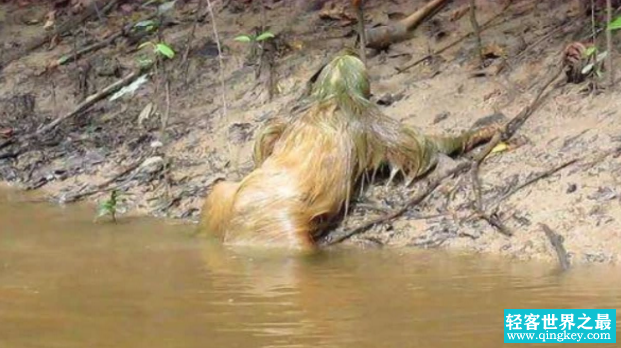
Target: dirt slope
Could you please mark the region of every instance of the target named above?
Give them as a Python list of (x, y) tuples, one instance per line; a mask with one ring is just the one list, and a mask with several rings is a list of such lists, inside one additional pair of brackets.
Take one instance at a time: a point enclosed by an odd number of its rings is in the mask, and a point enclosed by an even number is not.
[[(55, 199), (109, 187), (96, 187), (116, 174), (149, 158), (150, 164), (118, 178), (112, 185), (125, 185), (128, 214), (147, 214), (197, 220), (202, 200), (216, 178), (238, 179), (253, 168), (248, 153), (259, 122), (288, 108), (323, 61), (343, 46), (354, 42), (351, 9), (342, 10), (331, 1), (318, 1), (316, 6), (300, 6), (300, 2), (266, 1), (264, 13), (255, 5), (214, 2), (217, 28), (223, 44), (223, 75), (226, 106), (224, 114), (218, 55), (209, 15), (198, 25), (190, 53), (187, 84), (180, 63), (193, 22), (196, 1), (178, 5), (171, 18), (176, 20), (162, 30), (162, 37), (178, 54), (167, 66), (171, 78), (168, 106), (161, 73), (151, 76), (136, 92), (113, 101), (105, 100), (40, 138), (29, 141), (26, 152), (0, 160), (0, 178), (23, 188), (38, 188)], [(620, 147), (621, 136), (619, 88), (610, 93), (585, 93), (586, 83), (565, 85), (555, 90), (514, 138), (510, 151), (492, 155), (480, 168), (484, 203), (489, 203), (532, 176), (572, 159), (587, 156), (584, 160), (522, 189), (499, 204), (498, 216), (515, 234), (507, 238), (481, 219), (471, 219), (473, 196), (469, 175), (446, 181), (437, 192), (405, 217), (351, 239), (354, 244), (367, 245), (437, 247), (555, 261), (557, 256), (538, 223), (544, 222), (563, 237), (571, 262), (618, 262), (621, 251), (621, 191), (618, 178), (621, 171), (619, 156), (598, 157), (598, 153)], [(467, 14), (463, 15), (467, 1), (455, 1), (416, 31), (413, 38), (369, 58), (373, 93), (388, 115), (431, 132), (457, 132), (468, 128), (481, 117), (501, 113), (510, 118), (530, 103), (541, 85), (559, 65), (563, 48), (573, 41), (587, 38), (591, 28), (588, 16), (579, 20), (578, 1), (516, 1), (506, 10), (502, 2), (480, 0), (478, 18), (481, 23), (500, 14), (483, 33), (483, 44), (490, 49), (489, 72), (508, 61), (501, 74), (475, 75), (475, 41), (469, 37), (440, 55), (400, 74), (395, 70), (465, 35), (471, 29)], [(5, 139), (26, 134), (75, 108), (78, 103), (136, 68), (138, 55), (149, 53), (125, 39), (45, 74), (48, 63), (149, 13), (146, 9), (113, 10), (103, 22), (95, 18), (50, 49), (43, 47), (4, 67), (0, 79), (0, 129)], [(6, 53), (42, 33), (47, 4), (25, 8), (0, 4), (0, 36)], [(257, 60), (248, 59), (250, 45), (233, 41), (234, 37), (261, 25), (264, 18), (278, 38), (273, 73), (275, 96), (269, 101), (269, 68), (255, 78)], [(415, 10), (422, 1), (368, 1), (367, 24), (385, 23)], [(377, 189), (375, 199), (387, 209), (396, 208), (425, 182), (408, 189), (399, 186)], [(359, 208), (344, 226), (354, 226), (378, 213)], [(164, 176), (157, 158), (163, 154), (171, 160), (170, 175)], [(159, 124), (168, 107), (169, 113), (165, 137), (160, 134)], [(149, 118), (139, 118), (149, 103), (157, 109)], [(109, 194), (100, 192), (83, 198), (101, 202)], [(165, 146), (154, 149), (154, 142), (160, 142)]]

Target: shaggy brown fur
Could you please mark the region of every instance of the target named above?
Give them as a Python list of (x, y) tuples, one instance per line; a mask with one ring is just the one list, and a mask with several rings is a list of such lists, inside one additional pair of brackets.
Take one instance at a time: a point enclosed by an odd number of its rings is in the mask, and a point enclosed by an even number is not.
[(495, 130), (487, 128), (453, 137), (428, 136), (385, 115), (368, 99), (370, 94), (368, 75), (363, 64), (350, 50), (334, 59), (323, 68), (314, 86), (311, 106), (292, 121), (274, 120), (266, 125), (256, 139), (254, 155), (256, 169), (238, 183), (218, 182), (206, 200), (203, 208), (200, 232), (219, 237), (227, 245), (255, 245), (309, 250), (314, 248), (314, 237), (323, 231), (327, 225), (346, 211), (357, 185), (372, 183), (377, 170), (385, 164), (391, 168), (391, 180), (400, 171), (409, 182), (429, 171), (437, 163), (437, 153), (453, 154), (461, 153), (490, 138)]

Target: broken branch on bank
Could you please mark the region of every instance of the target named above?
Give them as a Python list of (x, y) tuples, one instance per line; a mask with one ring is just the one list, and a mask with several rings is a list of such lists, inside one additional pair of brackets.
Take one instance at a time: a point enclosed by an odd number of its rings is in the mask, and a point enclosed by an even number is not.
[(402, 20), (382, 26), (375, 27), (365, 30), (366, 41), (367, 41), (366, 47), (378, 50), (386, 49), (392, 44), (400, 42), (405, 40), (409, 37), (411, 32), (421, 24), (427, 18), (436, 13), (444, 6), (450, 2), (450, 0), (432, 0), (421, 8)]
[[(474, 34), (474, 31), (472, 31), (457, 39), (443, 47), (432, 53), (428, 54), (421, 58), (401, 68), (395, 67), (398, 73), (402, 73), (418, 65), (423, 62), (428, 60), (446, 51), (460, 43)], [(511, 0), (501, 11), (489, 19), (479, 26), (479, 34), (488, 29), (492, 26), (492, 22), (499, 18), (513, 3)]]

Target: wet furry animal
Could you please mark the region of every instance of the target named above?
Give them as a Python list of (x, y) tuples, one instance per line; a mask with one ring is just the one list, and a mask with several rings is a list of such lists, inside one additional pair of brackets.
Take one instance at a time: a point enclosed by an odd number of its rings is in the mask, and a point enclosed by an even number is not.
[(216, 184), (204, 203), (199, 232), (217, 237), (225, 244), (283, 248), (288, 249), (311, 250), (315, 248), (314, 239), (340, 216), (346, 215), (350, 200), (359, 187), (373, 182), (377, 170), (386, 165), (390, 168), (390, 181), (401, 172), (408, 183), (428, 172), (436, 163), (439, 152), (450, 155), (464, 152), (481, 142), (491, 139), (494, 130), (488, 128), (466, 132), (458, 136), (447, 137), (426, 135), (412, 127), (405, 126), (385, 115), (369, 100), (370, 92), (369, 79), (364, 65), (352, 50), (348, 50), (337, 56), (322, 69), (312, 89), (309, 106), (291, 120), (274, 119), (267, 123), (257, 136), (254, 151), (255, 169), (240, 182), (223, 181)]

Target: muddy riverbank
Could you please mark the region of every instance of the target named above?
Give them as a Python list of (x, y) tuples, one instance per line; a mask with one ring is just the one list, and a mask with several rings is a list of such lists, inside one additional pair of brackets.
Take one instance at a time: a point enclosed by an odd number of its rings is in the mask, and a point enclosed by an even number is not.
[[(344, 45), (355, 41), (352, 10), (324, 1), (324, 7), (302, 8), (295, 2), (265, 1), (265, 9), (233, 0), (225, 8), (220, 1), (213, 1), (217, 32), (223, 53), (220, 59), (210, 17), (203, 7), (191, 42), (186, 65), (182, 64), (188, 36), (193, 30), (197, 1), (176, 5), (160, 31), (161, 41), (171, 46), (177, 54), (133, 92), (111, 100), (110, 96), (27, 142), (1, 149), (0, 178), (15, 187), (42, 191), (50, 200), (61, 202), (77, 198), (95, 203), (107, 199), (107, 189), (118, 186), (126, 199), (127, 215), (165, 216), (190, 222), (198, 220), (203, 199), (217, 178), (238, 179), (251, 170), (250, 150), (256, 128), (267, 118), (290, 109), (317, 68)], [(435, 248), (502, 255), (513, 258), (556, 261), (557, 255), (539, 223), (545, 223), (562, 237), (571, 263), (618, 263), (621, 255), (621, 163), (616, 149), (621, 146), (620, 91), (593, 93), (587, 81), (579, 84), (567, 84), (554, 89), (510, 143), (508, 151), (492, 154), (481, 166), (482, 198), (490, 212), (497, 206), (496, 217), (514, 232), (510, 238), (482, 219), (472, 218), (474, 194), (468, 174), (445, 181), (435, 193), (400, 219), (377, 227), (348, 241), (362, 247)], [(564, 49), (570, 42), (588, 40), (591, 19), (579, 11), (578, 1), (549, 2), (516, 0), (508, 9), (503, 2), (479, 1), (478, 18), (481, 23), (494, 19), (482, 34), (489, 66), (483, 73), (475, 68), (476, 42), (469, 36), (441, 54), (401, 73), (396, 70), (466, 35), (471, 30), (464, 1), (455, 1), (418, 29), (412, 39), (393, 45), (388, 51), (368, 57), (374, 98), (388, 115), (432, 133), (464, 131), (481, 117), (501, 113), (510, 118), (528, 105), (548, 77), (557, 69)], [(137, 23), (153, 14), (153, 7), (143, 8), (130, 2), (128, 7), (121, 6), (2, 67), (0, 91), (0, 143), (24, 136), (73, 111), (80, 103), (136, 70), (150, 53), (149, 48), (136, 49), (141, 41), (158, 39), (155, 33), (145, 37), (127, 35), (73, 62), (57, 66), (50, 64), (82, 47), (104, 40), (129, 23)], [(0, 34), (5, 56), (43, 33), (49, 5), (36, 3), (23, 7), (10, 3), (0, 5)], [(395, 20), (416, 9), (423, 1), (368, 1), (367, 25)], [(398, 209), (406, 199), (426, 185), (424, 180), (408, 190), (398, 185), (377, 189), (374, 198), (384, 210)], [(251, 55), (250, 45), (233, 39), (264, 25), (276, 35), (262, 61)], [(504, 195), (534, 177), (573, 159), (581, 160), (500, 200)], [(344, 224), (347, 229), (383, 213), (358, 207)], [(619, 47), (618, 33), (614, 42)]]

